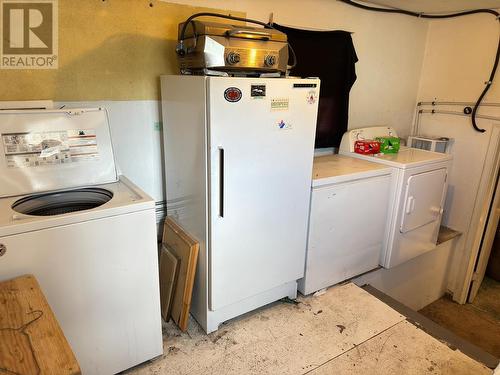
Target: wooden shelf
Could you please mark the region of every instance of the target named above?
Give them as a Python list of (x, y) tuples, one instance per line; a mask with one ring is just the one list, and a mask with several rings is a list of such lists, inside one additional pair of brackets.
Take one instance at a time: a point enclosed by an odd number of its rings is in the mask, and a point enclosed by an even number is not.
[(437, 245), (441, 244), (461, 235), (462, 233), (458, 231), (452, 229), (445, 226), (440, 226), (440, 228), (438, 236)]

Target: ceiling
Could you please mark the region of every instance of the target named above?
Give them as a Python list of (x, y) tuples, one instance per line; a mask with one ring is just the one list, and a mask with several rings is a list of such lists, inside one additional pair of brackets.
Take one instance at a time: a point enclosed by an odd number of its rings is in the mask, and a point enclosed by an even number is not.
[(488, 8), (492, 9), (496, 8), (500, 8), (500, 0), (365, 0), (364, 3), (370, 3), (385, 7), (389, 7), (408, 10), (416, 12), (429, 13), (444, 13), (455, 12), (465, 10), (484, 8)]

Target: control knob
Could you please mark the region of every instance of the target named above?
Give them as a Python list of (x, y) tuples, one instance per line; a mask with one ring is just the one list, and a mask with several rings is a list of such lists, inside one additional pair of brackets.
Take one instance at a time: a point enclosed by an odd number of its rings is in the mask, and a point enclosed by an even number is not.
[(234, 52), (229, 52), (227, 55), (226, 60), (228, 64), (232, 65), (236, 64), (240, 62), (240, 56), (238, 53)]
[(267, 55), (264, 60), (264, 64), (269, 67), (271, 67), (275, 65), (276, 61), (276, 57), (273, 55)]

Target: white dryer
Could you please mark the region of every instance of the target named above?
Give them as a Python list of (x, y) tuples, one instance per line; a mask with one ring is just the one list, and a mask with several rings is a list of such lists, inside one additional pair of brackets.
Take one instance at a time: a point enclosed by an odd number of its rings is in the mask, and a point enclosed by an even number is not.
[(396, 131), (389, 127), (371, 127), (350, 130), (343, 135), (339, 153), (366, 160), (383, 164), (392, 167), (393, 172), (392, 195), (390, 203), (387, 227), (387, 240), (379, 263), (386, 268), (390, 268), (405, 262), (435, 248), (439, 231), (447, 187), (447, 177), (452, 161), (452, 155), (404, 147), (396, 154), (361, 155), (354, 152), (354, 144), (356, 140), (365, 139), (372, 139), (383, 136), (398, 136)]
[(117, 177), (106, 110), (87, 109), (0, 111), (0, 281), (26, 274), (33, 274), (38, 280), (84, 373), (89, 374), (109, 374), (116, 373), (162, 354), (162, 336), (160, 311), (155, 213), (153, 200), (123, 176)]

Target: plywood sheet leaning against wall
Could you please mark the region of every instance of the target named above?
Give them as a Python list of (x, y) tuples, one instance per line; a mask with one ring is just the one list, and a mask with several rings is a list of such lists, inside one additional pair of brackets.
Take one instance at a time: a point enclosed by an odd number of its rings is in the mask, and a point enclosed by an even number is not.
[(159, 75), (177, 73), (178, 69), (175, 53), (178, 24), (194, 13), (206, 11), (243, 16), (242, 12), (233, 12), (168, 3), (157, 0), (88, 0), (84, 1), (58, 0), (59, 43), (58, 54), (58, 69), (42, 70), (22, 70), (0, 69), (0, 78), (1, 86), (6, 89), (0, 90), (0, 100), (52, 99), (58, 101), (125, 100), (159, 100)]
[(160, 279), (160, 290), (161, 312), (163, 319), (168, 322), (170, 318), (171, 309), (177, 278), (180, 260), (163, 244), (160, 251), (160, 261), (159, 265)]
[(174, 292), (171, 310), (171, 316), (174, 321), (182, 331), (186, 331), (188, 327), (189, 314), (194, 283), (199, 247), (199, 243), (181, 227), (169, 216), (165, 221), (163, 233), (163, 245), (166, 246), (179, 261), (177, 281), (174, 287)]

